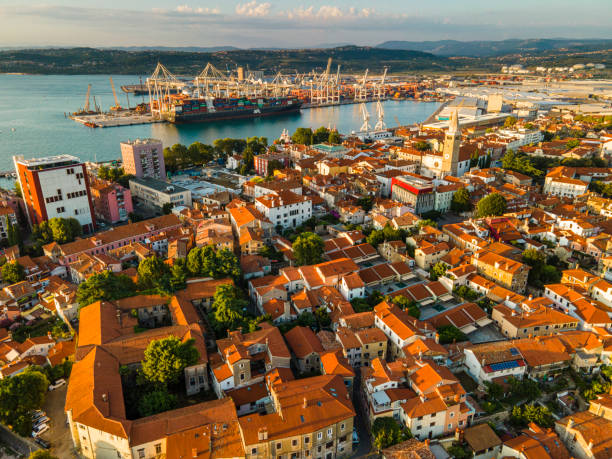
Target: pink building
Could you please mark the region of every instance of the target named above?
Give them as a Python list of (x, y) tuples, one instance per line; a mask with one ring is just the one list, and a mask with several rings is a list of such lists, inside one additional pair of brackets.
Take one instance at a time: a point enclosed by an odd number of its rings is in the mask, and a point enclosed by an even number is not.
[(93, 199), (96, 216), (112, 224), (119, 222), (127, 221), (129, 215), (133, 210), (131, 194), (130, 190), (125, 188), (118, 184), (104, 181), (98, 181), (92, 183), (90, 187)]
[(137, 177), (151, 177), (163, 180), (166, 179), (166, 174), (163, 153), (163, 146), (161, 140), (151, 139), (137, 139), (135, 140), (129, 140), (125, 142), (121, 142), (121, 148), (123, 167), (126, 174), (132, 174)]

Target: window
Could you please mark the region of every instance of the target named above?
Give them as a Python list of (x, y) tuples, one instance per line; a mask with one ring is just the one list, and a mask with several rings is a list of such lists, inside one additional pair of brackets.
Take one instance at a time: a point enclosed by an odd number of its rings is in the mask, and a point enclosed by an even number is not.
[(252, 448), (251, 454), (256, 455), (257, 453), (257, 448), (255, 447), (256, 448)]
[(345, 429), (345, 425), (343, 422), (341, 425), (341, 430), (344, 430)]
[(419, 425), (419, 427), (418, 425), (416, 430), (421, 430), (422, 426)]
[(318, 432), (317, 435), (317, 439), (322, 439), (322, 434), (323, 436), (322, 432)]
[(330, 427), (327, 432), (327, 435), (330, 436), (332, 435), (332, 430)]
[(430, 427), (434, 427), (436, 425), (435, 422), (431, 422), (430, 425)]
[(307, 444), (308, 444), (310, 439), (308, 438), (310, 437), (305, 437), (304, 439), (304, 443)]
[(145, 456), (145, 454), (144, 449), (139, 449), (138, 452), (138, 457), (140, 458), (144, 458)]
[(448, 424), (448, 429), (450, 430), (452, 428), (452, 424)]
[(282, 444), (283, 443), (279, 442), (276, 444), (276, 449), (280, 449), (282, 448)]
[(299, 440), (296, 439), (292, 440), (292, 446), (294, 446), (294, 447), (298, 445), (298, 441)]
[(161, 445), (160, 443), (156, 444), (155, 443), (155, 448), (156, 454), (161, 454), (162, 450)]

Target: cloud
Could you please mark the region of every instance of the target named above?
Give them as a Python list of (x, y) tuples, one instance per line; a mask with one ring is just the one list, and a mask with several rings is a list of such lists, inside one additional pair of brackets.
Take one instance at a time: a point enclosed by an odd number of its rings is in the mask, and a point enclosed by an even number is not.
[(267, 2), (259, 3), (255, 0), (242, 4), (238, 4), (235, 9), (236, 14), (243, 16), (256, 17), (263, 17), (268, 16), (271, 7), (271, 3)]
[(366, 18), (370, 18), (376, 15), (374, 8), (367, 8), (359, 9), (352, 7), (344, 10), (336, 6), (324, 5), (316, 9), (312, 6), (305, 8), (301, 6), (281, 13), (281, 15), (285, 16), (289, 19), (294, 20), (324, 20), (328, 21), (341, 20), (352, 20)]
[(203, 7), (194, 8), (190, 6), (185, 4), (186, 5), (180, 5), (176, 7), (175, 11), (182, 13), (206, 14), (220, 14), (220, 10), (217, 8), (201, 8)]

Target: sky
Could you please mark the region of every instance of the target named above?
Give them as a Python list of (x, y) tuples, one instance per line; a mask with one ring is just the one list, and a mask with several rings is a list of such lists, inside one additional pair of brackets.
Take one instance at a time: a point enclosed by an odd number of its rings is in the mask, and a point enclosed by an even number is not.
[(260, 47), (307, 47), (336, 44), (376, 45), (388, 40), (403, 40), (418, 41), (448, 39), (463, 40), (501, 40), (509, 38), (612, 38), (612, 0), (433, 0), (426, 1), (404, 0), (303, 0), (175, 0), (0, 0), (0, 47), (17, 46), (90, 46), (101, 47), (124, 46), (234, 46), (243, 48)]

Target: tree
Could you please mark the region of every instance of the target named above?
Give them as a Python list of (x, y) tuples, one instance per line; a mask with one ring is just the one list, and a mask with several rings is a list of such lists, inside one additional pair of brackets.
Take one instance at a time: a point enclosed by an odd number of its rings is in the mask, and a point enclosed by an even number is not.
[(54, 241), (60, 244), (71, 242), (82, 233), (82, 228), (78, 220), (71, 218), (68, 219), (56, 217), (33, 226), (32, 238), (42, 244), (46, 244)]
[(268, 176), (272, 176), (276, 170), (281, 170), (285, 168), (284, 164), (279, 161), (274, 159), (268, 162), (268, 168), (267, 173), (268, 171)]
[(0, 421), (7, 425), (10, 425), (14, 431), (23, 436), (29, 436), (32, 428), (31, 411), (42, 408), (48, 389), (49, 382), (45, 374), (36, 367), (30, 367), (23, 372), (11, 377), (0, 380)]
[(413, 144), (413, 146), (414, 148), (419, 151), (427, 151), (431, 150), (431, 146), (428, 142), (424, 141), (418, 141)]
[(526, 404), (521, 406), (514, 406), (511, 413), (510, 422), (516, 426), (525, 426), (532, 422), (542, 427), (551, 427), (553, 424), (553, 418), (548, 407), (537, 405)]
[(167, 147), (163, 149), (164, 161), (166, 170), (171, 172), (175, 172), (186, 167), (190, 165), (190, 156), (188, 150), (186, 146), (181, 144), (175, 144), (171, 147)]
[(317, 235), (311, 232), (304, 232), (297, 237), (292, 246), (294, 256), (298, 266), (307, 265), (311, 265), (319, 263), (322, 261), (324, 246), (323, 240)]
[(172, 290), (170, 286), (171, 278), (171, 273), (170, 268), (160, 257), (155, 256), (144, 259), (138, 264), (138, 283), (141, 288), (146, 290), (147, 289), (158, 288), (164, 292), (171, 292)]
[(196, 364), (200, 357), (199, 351), (195, 348), (193, 339), (183, 342), (178, 338), (174, 336), (167, 336), (169, 337), (151, 341), (145, 350), (144, 359), (141, 363), (142, 365), (142, 372), (147, 381), (165, 386), (169, 384), (176, 384), (180, 379), (183, 374), (185, 368)]
[(444, 344), (465, 341), (469, 338), (456, 327), (452, 325), (443, 325), (437, 329), (439, 337), (439, 343)]
[(170, 410), (175, 408), (177, 404), (177, 397), (173, 394), (169, 393), (166, 388), (162, 388), (144, 394), (140, 399), (138, 403), (138, 409), (140, 416), (144, 417)]
[(13, 284), (21, 281), (25, 279), (25, 271), (22, 265), (21, 265), (16, 261), (4, 264), (1, 269), (2, 277), (4, 281)]
[(517, 118), (516, 118), (512, 116), (507, 116), (504, 122), (504, 128), (509, 128), (514, 126), (517, 122)]
[(233, 284), (225, 284), (217, 287), (215, 292), (210, 316), (215, 330), (221, 333), (227, 330), (235, 330), (244, 321), (244, 313), (243, 309), (248, 305), (247, 301), (243, 299), (240, 291)]
[(56, 456), (52, 455), (49, 451), (45, 450), (39, 450), (32, 452), (28, 457), (28, 459), (60, 459)]
[(291, 137), (293, 143), (304, 145), (311, 145), (313, 142), (313, 133), (311, 128), (305, 128), (301, 127), (297, 129)]
[(186, 269), (194, 276), (212, 277), (217, 279), (225, 277), (230, 277), (237, 279), (240, 277), (241, 271), (239, 260), (233, 252), (227, 249), (215, 250), (213, 246), (207, 246), (199, 248), (195, 248), (190, 251), (187, 257)]
[(487, 392), (488, 398), (492, 400), (498, 400), (502, 398), (504, 394), (504, 390), (502, 386), (496, 383), (487, 381), (485, 384)]
[(321, 308), (316, 309), (314, 314), (316, 318), (319, 328), (322, 328), (327, 327), (332, 324), (331, 323), (331, 319), (329, 314), (325, 308), (323, 307), (319, 307)]
[(131, 278), (125, 275), (119, 274), (115, 274), (109, 271), (93, 274), (84, 282), (80, 283), (77, 292), (77, 300), (80, 307), (84, 307), (97, 301), (103, 300), (110, 301), (126, 297), (132, 295), (136, 292), (136, 287)]
[(580, 144), (580, 140), (578, 139), (571, 139), (566, 142), (566, 148), (568, 149), (572, 149), (578, 147)]
[(328, 143), (333, 144), (340, 144), (341, 142), (341, 137), (337, 130), (333, 129), (335, 130), (331, 130), (328, 137)]
[(476, 212), (478, 217), (497, 216), (502, 215), (506, 211), (507, 205), (506, 199), (501, 194), (497, 193), (493, 193), (485, 197), (480, 200), (477, 205), (477, 210)]
[(164, 203), (162, 207), (162, 213), (165, 215), (167, 215), (171, 213), (174, 206), (174, 204), (170, 202), (168, 203)]
[(373, 198), (373, 197), (368, 195), (360, 198), (356, 201), (356, 204), (362, 208), (365, 212), (369, 212), (372, 208), (374, 203)]
[(434, 228), (437, 228), (437, 222), (433, 221), (435, 220), (427, 219), (422, 219), (418, 221), (417, 225), (420, 229), (421, 228), (425, 226), (430, 226)]
[(443, 276), (446, 272), (448, 268), (446, 264), (441, 262), (438, 262), (430, 268), (430, 280), (434, 281), (438, 280), (439, 277)]
[(330, 130), (322, 126), (313, 132), (313, 143), (315, 144), (322, 143), (328, 141), (330, 133)]
[(379, 450), (384, 449), (407, 440), (410, 436), (402, 426), (394, 418), (389, 416), (390, 417), (380, 417), (376, 418), (372, 426), (372, 436), (374, 440), (374, 446)]
[(23, 245), (22, 240), (21, 232), (18, 226), (15, 224), (8, 223), (7, 238), (8, 246), (11, 247), (16, 245), (20, 247)]
[(451, 202), (451, 211), (458, 213), (469, 211), (472, 209), (472, 204), (470, 198), (470, 194), (467, 188), (461, 188), (454, 193)]
[[(531, 267), (528, 276), (528, 284), (535, 287), (541, 288), (543, 285), (551, 283), (558, 283), (561, 278), (561, 273), (555, 265), (548, 264), (545, 254), (535, 249), (526, 249), (522, 255), (522, 261)], [(558, 259), (552, 262), (558, 264)]]
[(402, 295), (399, 295), (393, 298), (392, 302), (402, 309), (406, 310), (410, 316), (419, 319), (421, 312), (417, 302)]

